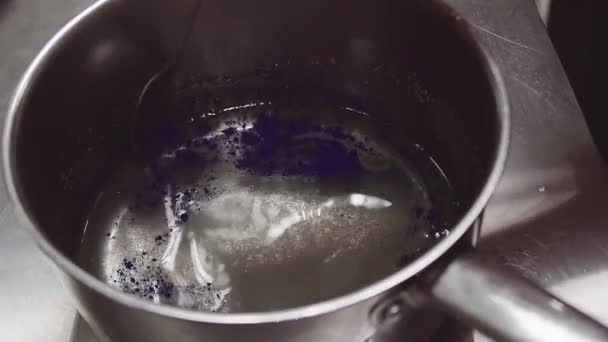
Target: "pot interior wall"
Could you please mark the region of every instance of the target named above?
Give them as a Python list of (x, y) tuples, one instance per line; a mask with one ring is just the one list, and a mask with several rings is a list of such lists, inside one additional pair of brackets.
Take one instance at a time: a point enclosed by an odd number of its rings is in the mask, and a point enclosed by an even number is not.
[[(459, 198), (462, 215), (479, 192), (495, 157), (498, 123), (494, 94), (483, 59), (463, 30), (465, 24), (433, 1), (344, 1), (291, 1), (265, 0), (261, 2), (205, 0), (202, 5), (190, 37), (185, 43), (183, 52), (175, 60), (175, 46), (168, 48), (167, 40), (182, 41), (185, 30), (157, 26), (159, 21), (142, 20), (135, 8), (110, 3), (80, 21), (48, 54), (29, 84), (15, 121), (16, 131), (11, 141), (14, 145), (15, 179), (26, 210), (51, 242), (68, 257), (77, 257), (87, 215), (104, 184), (116, 168), (126, 160), (152, 155), (170, 141), (156, 134), (159, 126), (182, 127), (194, 112), (208, 111), (219, 104), (230, 106), (243, 97), (262, 98), (279, 94), (282, 99), (303, 92), (319, 95), (318, 101), (337, 100), (376, 117), (377, 129), (391, 145), (398, 147), (418, 143), (441, 165)], [(143, 88), (150, 78), (169, 65), (170, 70), (156, 110), (146, 111), (144, 116), (136, 116), (136, 107)], [(187, 17), (183, 11), (167, 12), (159, 4), (144, 11), (147, 18), (169, 16), (168, 25)], [(197, 88), (195, 99), (180, 90)]]

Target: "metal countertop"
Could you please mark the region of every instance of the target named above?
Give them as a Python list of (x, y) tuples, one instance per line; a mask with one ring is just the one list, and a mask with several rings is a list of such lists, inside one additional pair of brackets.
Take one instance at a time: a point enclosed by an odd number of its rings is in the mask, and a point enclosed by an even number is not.
[[(608, 325), (608, 292), (603, 290), (608, 284), (608, 213), (603, 204), (608, 188), (605, 165), (596, 150), (577, 102), (532, 0), (444, 0), (453, 5), (471, 25), (503, 72), (508, 88), (513, 114), (512, 141), (506, 172), (486, 212), (480, 249), (489, 258), (495, 258), (540, 284), (588, 314)], [(24, 341), (73, 342), (92, 341), (86, 326), (79, 320), (54, 268), (36, 248), (31, 238), (20, 228), (1, 184), (0, 196), (0, 339), (8, 341)], [(5, 115), (10, 95), (20, 76), (39, 49), (65, 22), (93, 1), (89, 0), (0, 0), (0, 46), (3, 52), (0, 58), (0, 114)]]

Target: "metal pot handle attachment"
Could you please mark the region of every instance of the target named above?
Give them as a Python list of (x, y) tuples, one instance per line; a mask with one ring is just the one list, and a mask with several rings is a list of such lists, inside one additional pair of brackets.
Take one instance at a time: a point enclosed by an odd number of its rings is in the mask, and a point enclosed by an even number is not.
[(546, 291), (504, 268), (485, 262), (480, 255), (465, 255), (451, 261), (444, 270), (434, 277), (425, 289), (432, 304), (455, 317), (483, 332), (488, 336), (501, 341), (597, 342), (608, 341), (608, 329), (602, 325)]

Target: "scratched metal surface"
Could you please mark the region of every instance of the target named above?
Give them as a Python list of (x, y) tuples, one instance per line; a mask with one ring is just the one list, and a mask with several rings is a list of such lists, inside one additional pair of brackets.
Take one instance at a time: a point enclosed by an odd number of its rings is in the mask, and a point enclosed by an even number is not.
[(553, 48), (538, 16), (534, 11), (532, 2), (524, 0), (496, 1), (450, 0), (470, 20), (475, 30), (504, 73), (511, 101), (513, 118), (512, 144), (505, 174), (486, 212), (481, 249), (487, 256), (498, 259), (603, 323), (608, 325), (608, 293), (602, 289), (608, 285), (608, 213), (603, 204), (608, 188), (606, 167), (593, 144), (580, 109)]
[(608, 325), (608, 293), (601, 290), (608, 281), (608, 213), (603, 204), (608, 188), (606, 166), (594, 146), (579, 107), (547, 35), (543, 32), (541, 22), (529, 1), (488, 1), (451, 0), (458, 8), (467, 13), (478, 34), (503, 71), (510, 95), (513, 114), (512, 145), (506, 172), (486, 212), (481, 249), (486, 253), (500, 259), (522, 273)]
[[(605, 166), (598, 156), (574, 96), (532, 1), (526, 0), (445, 0), (460, 11), (504, 73), (513, 107), (512, 147), (505, 175), (487, 210), (480, 249), (489, 258), (498, 259), (608, 325), (608, 292), (602, 290), (608, 282), (608, 210), (604, 210), (601, 201), (608, 189)], [(0, 304), (0, 338), (7, 341), (94, 342), (89, 330), (77, 316), (53, 269), (16, 221), (6, 197), (4, 187), (0, 186)], [(42, 45), (62, 24), (92, 1), (88, 0), (0, 0), (0, 46), (3, 52), (0, 56), (0, 113), (5, 113), (9, 94), (27, 65)]]

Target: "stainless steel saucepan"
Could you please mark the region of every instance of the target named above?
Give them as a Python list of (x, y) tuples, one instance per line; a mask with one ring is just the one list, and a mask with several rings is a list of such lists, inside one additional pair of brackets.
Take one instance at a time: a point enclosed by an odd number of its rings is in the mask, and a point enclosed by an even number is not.
[[(23, 223), (32, 233), (42, 250), (58, 265), (83, 317), (103, 341), (319, 341), (330, 342), (423, 341), (442, 340), (437, 334), (446, 318), (459, 320), (501, 341), (607, 341), (607, 329), (538, 287), (483, 260), (475, 254), (483, 210), (499, 180), (506, 159), (509, 137), (509, 100), (498, 69), (468, 31), (468, 23), (442, 1), (346, 0), (321, 1), (159, 0), (100, 0), (68, 23), (40, 52), (19, 84), (8, 113), (4, 135), (4, 169), (7, 186)], [(321, 215), (322, 210), (338, 214), (346, 207), (358, 216), (366, 205), (376, 211), (348, 221), (331, 221), (335, 231), (349, 227), (341, 238), (331, 239), (305, 231), (299, 249), (291, 246), (284, 251), (306, 255), (307, 261), (287, 268), (259, 268), (269, 274), (265, 281), (221, 275), (227, 265), (196, 271), (209, 257), (200, 258), (203, 242), (183, 227), (197, 217), (191, 204), (215, 190), (193, 181), (192, 170), (203, 170), (223, 159), (206, 157), (220, 148), (214, 139), (221, 139), (222, 156), (237, 160), (205, 179), (207, 186), (239, 171), (239, 177), (223, 182), (224, 201), (207, 201), (207, 222), (226, 223), (246, 202), (258, 223), (299, 204)], [(178, 281), (134, 273), (134, 269), (149, 270), (157, 252), (165, 270), (174, 268), (171, 260), (192, 257), (197, 282), (208, 282), (206, 311), (166, 303)], [(390, 272), (371, 275), (383, 242), (394, 247), (394, 239), (380, 238), (361, 229), (384, 209), (420, 222), (404, 230), (404, 254)], [(296, 172), (321, 175), (330, 194), (351, 193), (310, 204), (325, 192), (289, 198), (293, 185), (282, 185), (271, 207), (250, 193), (290, 177)], [(380, 173), (401, 158), (413, 165), (412, 177), (379, 173), (379, 193), (408, 188), (433, 207), (417, 206), (400, 198), (385, 200), (356, 193), (370, 184), (360, 176), (359, 162)], [(229, 313), (219, 309), (226, 293), (214, 288), (231, 281), (250, 301)], [(279, 242), (286, 229), (285, 219), (268, 231), (255, 231), (252, 240)], [(331, 248), (329, 241), (351, 243), (342, 256), (336, 250), (317, 260), (310, 248)], [(168, 215), (159, 220), (138, 221), (140, 217), (156, 217), (152, 210), (132, 205), (135, 197)], [(250, 248), (263, 256), (267, 248), (251, 246), (235, 238), (221, 248)], [(293, 225), (310, 219), (306, 212), (293, 209), (287, 217)], [(186, 285), (179, 298), (182, 304), (200, 291)], [(307, 290), (315, 295), (298, 297), (289, 305), (280, 298)], [(367, 279), (361, 285), (341, 276), (343, 270)], [(359, 246), (369, 252), (363, 260), (348, 256)], [(174, 247), (187, 242), (191, 254), (180, 255)], [(339, 260), (340, 269), (323, 271), (332, 260)], [(252, 183), (251, 177), (261, 174), (271, 180)], [(340, 283), (342, 291), (329, 292), (330, 283)], [(233, 236), (233, 231), (215, 230), (214, 235)], [(130, 189), (138, 187), (147, 191), (138, 197)], [(182, 165), (167, 169), (175, 159)], [(249, 150), (231, 144), (256, 146)], [(156, 157), (155, 167), (145, 164)]]

